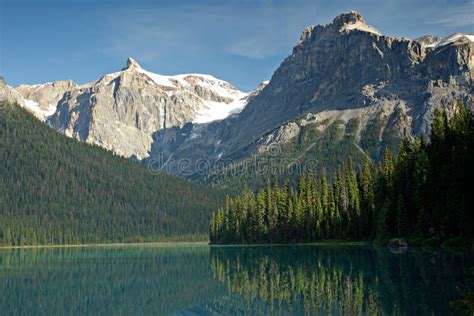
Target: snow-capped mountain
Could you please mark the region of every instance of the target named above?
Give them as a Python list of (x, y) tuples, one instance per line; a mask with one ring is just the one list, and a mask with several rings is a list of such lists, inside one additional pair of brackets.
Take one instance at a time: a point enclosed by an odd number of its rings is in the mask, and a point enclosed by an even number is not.
[(451, 44), (461, 44), (470, 43), (474, 42), (474, 35), (458, 33), (456, 33), (449, 36), (443, 37), (438, 37), (429, 35), (416, 39), (416, 41), (423, 45), (426, 48), (430, 48), (434, 49)]
[(144, 69), (133, 59), (129, 58), (125, 67), (120, 71), (105, 75), (97, 81), (82, 85), (78, 85), (71, 81), (64, 81), (35, 85), (21, 85), (16, 89), (24, 99), (22, 105), (54, 128), (68, 136), (99, 145), (126, 157), (135, 156), (139, 159), (147, 157), (152, 143), (152, 134), (162, 129), (172, 127), (180, 127), (190, 122), (201, 124), (223, 119), (242, 110), (246, 104), (248, 94), (237, 89), (229, 83), (209, 75), (189, 74), (166, 76), (150, 72)]
[[(15, 90), (7, 86), (0, 87), (0, 97), (16, 101), (52, 127), (68, 136), (99, 145), (126, 157), (135, 156), (139, 159), (157, 160), (171, 173), (194, 177), (198, 175), (180, 173), (179, 161), (185, 159), (193, 165), (204, 157), (211, 166), (222, 160), (241, 162), (256, 154), (264, 152), (273, 145), (281, 145), (306, 136), (305, 132), (310, 126), (322, 139), (326, 130), (342, 129), (356, 139), (351, 144), (361, 153), (368, 151), (376, 160), (384, 146), (395, 147), (400, 138), (428, 132), (433, 111), (437, 107), (450, 108), (457, 100), (474, 110), (473, 84), (474, 80), (474, 34), (454, 34), (444, 38), (427, 36), (414, 40), (386, 36), (369, 24), (356, 11), (338, 15), (331, 23), (306, 28), (290, 54), (276, 70), (269, 82), (264, 82), (251, 93), (243, 93), (229, 83), (207, 75), (193, 74), (164, 76), (145, 70), (131, 57), (123, 70), (103, 76), (99, 80), (80, 86), (69, 80), (30, 86), (22, 85)], [(304, 156), (306, 152), (296, 153), (296, 157)]]

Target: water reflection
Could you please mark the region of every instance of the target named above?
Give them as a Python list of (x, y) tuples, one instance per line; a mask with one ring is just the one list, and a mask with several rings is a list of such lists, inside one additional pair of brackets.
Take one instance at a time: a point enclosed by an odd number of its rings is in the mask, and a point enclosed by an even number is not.
[(374, 315), (446, 315), (455, 314), (451, 303), (459, 296), (458, 289), (464, 286), (467, 267), (473, 264), (472, 254), (455, 254), (439, 251), (411, 251), (401, 254), (394, 254), (384, 248), (376, 249), (369, 247), (346, 247), (280, 246), (278, 247), (223, 247), (211, 249), (211, 267), (215, 278), (225, 285), (230, 293), (237, 293), (246, 300), (248, 306), (252, 306), (252, 302), (263, 301), (267, 303), (269, 312), (273, 314)]
[(245, 247), (174, 247), (143, 247), (52, 249), (0, 251), (0, 315), (80, 315), (93, 314), (188, 315), (262, 315), (309, 314), (352, 315), (366, 314), (375, 315), (446, 315), (455, 314), (450, 304), (464, 294), (467, 270), (473, 263), (473, 254), (410, 250), (402, 254), (394, 254), (384, 248), (311, 246)]
[(114, 315), (118, 314), (135, 315), (153, 314), (168, 315), (178, 310), (205, 303), (218, 297), (222, 289), (212, 277), (209, 266), (209, 247), (126, 247), (124, 248), (101, 248), (21, 250), (0, 252), (0, 315), (82, 315), (95, 314)]

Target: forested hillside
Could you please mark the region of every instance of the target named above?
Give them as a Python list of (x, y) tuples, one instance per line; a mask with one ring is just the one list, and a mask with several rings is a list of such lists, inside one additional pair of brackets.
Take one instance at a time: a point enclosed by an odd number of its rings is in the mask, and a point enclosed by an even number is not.
[(168, 238), (202, 235), (206, 232), (211, 210), (217, 208), (223, 200), (223, 195), (215, 189), (210, 189), (164, 174), (153, 174), (146, 168), (127, 159), (116, 156), (97, 147), (69, 139), (43, 124), (17, 105), (3, 102), (0, 106), (0, 159), (2, 163), (0, 170), (0, 245), (65, 244), (104, 242), (150, 241)]
[[(398, 112), (388, 117), (382, 117), (382, 115), (374, 115), (363, 128), (360, 117), (353, 118), (346, 121), (338, 120), (331, 122), (327, 120), (320, 120), (300, 126), (298, 135), (289, 140), (285, 143), (271, 146), (269, 150), (256, 154), (241, 162), (227, 165), (223, 168), (211, 171), (201, 182), (240, 193), (246, 185), (252, 190), (265, 187), (266, 179), (276, 175), (282, 179), (288, 179), (291, 185), (296, 184), (301, 171), (314, 173), (324, 168), (330, 175), (350, 156), (355, 169), (362, 165), (367, 154), (372, 160), (381, 161), (386, 147), (396, 152), (401, 139), (392, 126), (385, 128), (386, 121), (396, 120)], [(298, 120), (286, 124), (297, 124)], [(378, 139), (383, 134), (382, 141)], [(361, 139), (360, 144), (357, 139)]]
[(268, 180), (267, 187), (255, 193), (247, 189), (241, 196), (228, 199), (225, 206), (212, 215), (210, 226), (210, 237), (212, 243), (293, 242), (307, 242), (330, 239), (356, 239), (385, 241), (390, 238), (401, 237), (422, 241), (426, 244), (440, 243), (448, 239), (459, 243), (472, 240), (474, 232), (474, 215), (470, 182), (472, 178), (474, 167), (472, 160), (474, 156), (474, 117), (467, 108), (457, 105), (451, 118), (439, 110), (435, 111), (429, 144), (422, 138), (416, 138), (412, 141), (405, 139), (401, 144), (396, 158), (387, 150), (381, 164), (374, 163), (368, 157), (360, 170), (356, 171), (350, 159), (339, 167), (330, 178), (323, 172), (317, 177), (311, 174), (301, 175), (296, 191), (292, 189), (287, 180), (282, 186), (277, 180), (272, 184)]

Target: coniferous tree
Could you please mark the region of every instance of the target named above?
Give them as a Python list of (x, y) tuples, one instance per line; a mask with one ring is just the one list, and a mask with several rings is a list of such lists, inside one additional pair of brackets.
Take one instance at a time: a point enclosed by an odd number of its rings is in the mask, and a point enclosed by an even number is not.
[(167, 238), (177, 239), (203, 237), (209, 227), (210, 214), (223, 203), (225, 196), (220, 190), (199, 185), (161, 173), (152, 173), (145, 166), (114, 154), (96, 146), (79, 142), (64, 136), (38, 121), (34, 116), (16, 104), (0, 102), (0, 160), (2, 164), (0, 172), (0, 245), (16, 245), (97, 243), (157, 241)]
[(328, 239), (330, 235), (330, 224), (333, 220), (332, 218), (333, 214), (331, 214), (330, 202), (329, 193), (329, 187), (326, 170), (323, 168), (318, 186), (319, 190), (318, 191), (318, 197), (320, 201), (321, 208), (318, 212), (318, 226), (319, 230), (318, 232), (318, 236), (323, 236)]
[(257, 208), (256, 221), (254, 229), (256, 239), (259, 240), (265, 240), (267, 236), (267, 228), (265, 219), (266, 217), (266, 210), (265, 195), (264, 191), (259, 191), (257, 194)]
[[(401, 142), (398, 155), (394, 156), (387, 149), (380, 165), (366, 158), (360, 169), (355, 171), (350, 158), (336, 169), (329, 184), (324, 169), (317, 181), (312, 174), (300, 175), (296, 190), (291, 189), (287, 179), (281, 188), (277, 182), (272, 187), (269, 179), (265, 188), (255, 193), (245, 191), (244, 198), (237, 197), (232, 199), (211, 218), (210, 230), (211, 242), (306, 242), (324, 239), (376, 239), (382, 241), (396, 237), (420, 238), (438, 242), (458, 235), (468, 241), (473, 239), (474, 223), (472, 206), (472, 195), (465, 183), (471, 179), (473, 168), (471, 160), (474, 155), (474, 115), (465, 107), (457, 107), (449, 119), (446, 113), (435, 111), (430, 144), (423, 138), (406, 139)], [(3, 238), (15, 238), (16, 233), (3, 229)]]
[(360, 229), (360, 205), (359, 190), (357, 184), (356, 175), (353, 169), (352, 162), (350, 158), (345, 165), (344, 173), (347, 190), (348, 199), (349, 203), (348, 207), (349, 219), (349, 225), (348, 229), (349, 231), (348, 235), (358, 237)]
[(366, 238), (369, 237), (373, 237), (370, 232), (374, 229), (373, 221), (374, 213), (374, 181), (372, 173), (371, 163), (368, 155), (366, 155), (363, 166), (359, 174), (358, 179), (358, 184), (360, 195), (360, 200), (361, 216), (359, 230), (359, 235)]

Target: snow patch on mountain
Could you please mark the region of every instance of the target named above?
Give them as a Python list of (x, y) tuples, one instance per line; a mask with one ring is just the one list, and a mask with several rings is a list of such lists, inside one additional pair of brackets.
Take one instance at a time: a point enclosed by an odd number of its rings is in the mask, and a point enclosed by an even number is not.
[(169, 79), (173, 77), (167, 76), (165, 76), (150, 72), (145, 70), (141, 68), (136, 68), (137, 71), (146, 75), (150, 78), (157, 84), (161, 86), (171, 87), (172, 88), (176, 88), (176, 84)]
[[(140, 160), (147, 157), (153, 142), (153, 135), (161, 130), (181, 128), (191, 122), (196, 126), (227, 118), (241, 112), (249, 101), (250, 94), (239, 90), (230, 83), (210, 75), (192, 73), (173, 75), (163, 75), (145, 70), (133, 58), (129, 58), (125, 67), (118, 71), (106, 74), (99, 79), (79, 86), (70, 80), (59, 81), (45, 84), (33, 85), (21, 85), (14, 92), (21, 96), (21, 104), (39, 119), (46, 122), (50, 126), (66, 135), (89, 143), (93, 143), (126, 157), (133, 156)], [(265, 85), (261, 85), (251, 95), (256, 95)], [(201, 133), (195, 132), (192, 137), (199, 138)], [(62, 111), (56, 110), (59, 105)]]
[(470, 34), (456, 33), (445, 37), (440, 38), (442, 37), (425, 36), (416, 40), (417, 42), (421, 43), (424, 47), (429, 48), (436, 48), (444, 46), (455, 43), (459, 43), (474, 42), (474, 35)]
[(358, 30), (366, 32), (373, 33), (377, 35), (382, 35), (377, 29), (367, 24), (362, 21), (358, 21), (350, 23), (344, 25), (341, 29), (341, 31), (347, 31)]
[(193, 123), (201, 124), (224, 119), (230, 116), (230, 115), (240, 113), (246, 105), (247, 101), (245, 97), (240, 99), (234, 100), (232, 103), (228, 104), (217, 102), (210, 101), (206, 103), (206, 109), (199, 111), (197, 117), (193, 121)]
[(44, 119), (54, 114), (56, 110), (56, 106), (54, 105), (49, 105), (47, 109), (45, 110), (41, 109), (38, 103), (32, 100), (24, 100), (24, 107), (29, 111), (36, 115), (39, 119)]
[(151, 72), (144, 69), (133, 58), (129, 58), (126, 67), (121, 71), (108, 74), (103, 77), (109, 82), (115, 79), (127, 71), (135, 71), (145, 75), (151, 79), (159, 86), (167, 88), (166, 95), (175, 96), (181, 91), (186, 91), (189, 93), (196, 94), (195, 88), (199, 87), (208, 90), (227, 101), (219, 102), (203, 99), (196, 95), (196, 98), (201, 99), (204, 105), (203, 109), (199, 110), (192, 123), (208, 123), (217, 120), (222, 120), (235, 113), (240, 113), (247, 103), (247, 98), (248, 94), (237, 89), (232, 85), (225, 81), (217, 78), (211, 75), (194, 73), (171, 75), (163, 75)]

